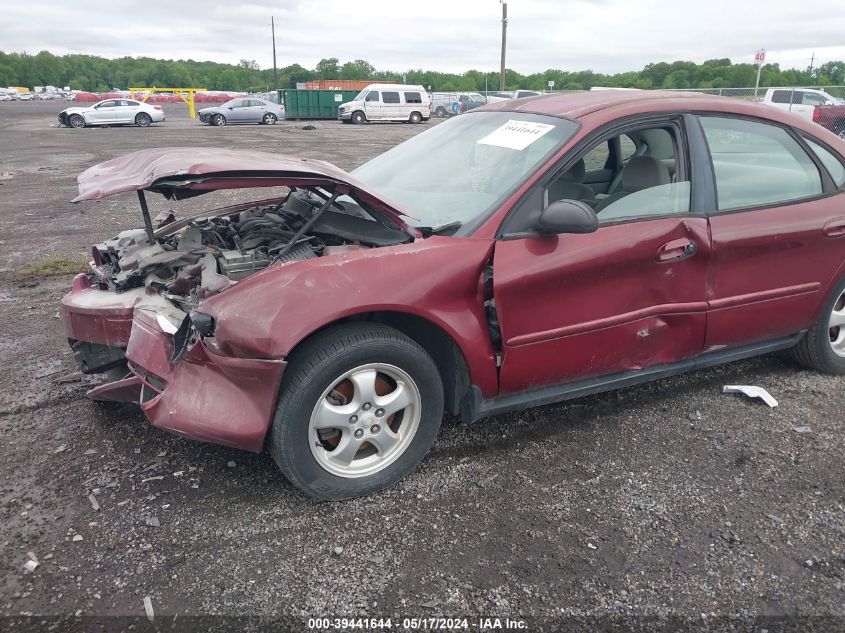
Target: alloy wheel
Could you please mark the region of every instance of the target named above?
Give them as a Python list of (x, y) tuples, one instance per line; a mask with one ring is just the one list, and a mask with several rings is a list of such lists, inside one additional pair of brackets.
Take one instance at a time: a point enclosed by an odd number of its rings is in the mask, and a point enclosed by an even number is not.
[(419, 427), (421, 415), (421, 396), (417, 385), (405, 371), (393, 365), (378, 363), (372, 363), (352, 368), (333, 381), (318, 400), (311, 414), (308, 432), (312, 455), (322, 468), (337, 476), (349, 478), (365, 477), (385, 469), (402, 455), (411, 443)]

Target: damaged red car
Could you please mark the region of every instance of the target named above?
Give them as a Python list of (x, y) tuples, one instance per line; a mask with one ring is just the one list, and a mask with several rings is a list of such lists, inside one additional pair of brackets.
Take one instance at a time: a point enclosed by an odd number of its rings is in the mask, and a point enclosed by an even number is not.
[[(291, 483), (317, 498), (338, 499), (371, 493), (411, 473), (433, 444), (445, 411), (467, 421), (643, 382), (767, 352), (790, 349), (799, 362), (822, 371), (845, 374), (845, 142), (814, 124), (760, 105), (715, 97), (674, 93), (605, 91), (540, 97), (489, 105), (433, 127), (347, 174), (328, 163), (264, 153), (216, 149), (158, 149), (136, 152), (92, 167), (80, 176), (78, 202), (132, 191), (138, 198), (145, 228), (125, 231), (93, 248), (89, 272), (77, 276), (63, 303), (67, 334), (81, 370), (108, 376), (89, 395), (96, 400), (137, 402), (152, 425), (189, 437), (257, 452), (267, 449)], [(160, 205), (159, 195), (174, 202), (224, 189), (244, 201), (180, 218)]]

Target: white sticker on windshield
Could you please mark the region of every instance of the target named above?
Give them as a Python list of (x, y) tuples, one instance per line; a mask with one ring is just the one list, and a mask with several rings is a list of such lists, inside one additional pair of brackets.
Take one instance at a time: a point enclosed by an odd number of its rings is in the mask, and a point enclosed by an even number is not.
[(516, 120), (508, 120), (506, 123), (478, 141), (478, 143), (512, 149), (521, 151), (553, 129), (554, 125)]

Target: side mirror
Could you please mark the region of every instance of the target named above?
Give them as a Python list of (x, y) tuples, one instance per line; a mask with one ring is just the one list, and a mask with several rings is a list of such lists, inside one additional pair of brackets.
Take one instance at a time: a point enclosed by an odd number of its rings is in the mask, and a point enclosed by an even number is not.
[(578, 234), (595, 232), (598, 227), (598, 219), (594, 210), (588, 205), (582, 202), (573, 200), (559, 200), (552, 203), (541, 212), (537, 227), (542, 233), (551, 234), (571, 233)]

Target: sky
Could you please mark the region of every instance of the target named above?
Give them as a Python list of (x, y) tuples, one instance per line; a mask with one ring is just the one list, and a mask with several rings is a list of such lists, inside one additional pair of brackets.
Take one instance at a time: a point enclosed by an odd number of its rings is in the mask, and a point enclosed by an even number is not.
[[(0, 50), (34, 53), (44, 49), (56, 54), (83, 53), (107, 57), (144, 56), (167, 59), (189, 59), (236, 63), (242, 59), (255, 60), (263, 68), (272, 67), (271, 14), (276, 20), (277, 63), (280, 68), (295, 62), (312, 69), (321, 58), (365, 59), (380, 70), (402, 71), (419, 68), (449, 72), (499, 70), (501, 7), (499, 0), (420, 1), (348, 0), (40, 0), (36, 2), (0, 0)], [(508, 2), (507, 67), (526, 74), (552, 68), (572, 71), (589, 69), (607, 74), (639, 69), (650, 62), (728, 58), (735, 62), (752, 62), (756, 49), (767, 49), (767, 62), (778, 63), (784, 68), (806, 68), (815, 52), (816, 65), (833, 60), (845, 60), (845, 5), (842, 0), (771, 0), (752, 2), (743, 0), (512, 0)]]

